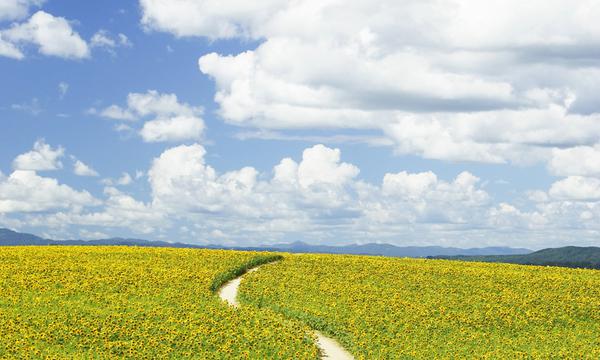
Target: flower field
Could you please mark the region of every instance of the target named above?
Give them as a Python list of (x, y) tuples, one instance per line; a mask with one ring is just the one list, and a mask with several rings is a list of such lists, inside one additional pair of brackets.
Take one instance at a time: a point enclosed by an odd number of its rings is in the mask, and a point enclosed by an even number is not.
[(0, 358), (129, 358), (142, 359), (171, 358), (176, 359), (187, 358), (210, 359), (235, 358), (263, 359), (274, 358), (317, 359), (319, 354), (307, 327), (299, 322), (289, 320), (269, 310), (250, 307), (234, 309), (221, 302), (212, 292), (213, 281), (232, 269), (237, 268), (257, 257), (258, 253), (210, 250), (164, 249), (113, 247), (2, 247), (0, 251)]
[(490, 358), (497, 359), (520, 358), (547, 359), (551, 358), (600, 359), (600, 271), (431, 260), (417, 260), (376, 257), (324, 255), (287, 255), (283, 261), (247, 275), (240, 289), (240, 301), (268, 309), (301, 320), (337, 339), (358, 359), (432, 358)]

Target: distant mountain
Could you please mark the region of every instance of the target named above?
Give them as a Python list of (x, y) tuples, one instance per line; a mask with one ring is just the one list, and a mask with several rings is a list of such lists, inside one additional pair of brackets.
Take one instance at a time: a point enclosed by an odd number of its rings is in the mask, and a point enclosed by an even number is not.
[(339, 246), (313, 245), (302, 242), (295, 242), (288, 244), (280, 244), (252, 247), (230, 247), (218, 245), (195, 245), (180, 243), (172, 243), (160, 241), (152, 241), (137, 239), (114, 238), (95, 240), (56, 240), (46, 239), (30, 234), (16, 232), (6, 229), (0, 229), (0, 246), (45, 245), (98, 245), (160, 247), (191, 248), (225, 249), (255, 251), (275, 251), (297, 253), (351, 254), (360, 255), (372, 255), (396, 257), (424, 257), (442, 255), (446, 256), (461, 255), (503, 255), (526, 254), (533, 252), (527, 249), (519, 249), (504, 247), (493, 247), (464, 249), (449, 247), (428, 246), (424, 247), (400, 247), (388, 244), (372, 244)]
[(583, 268), (600, 269), (600, 247), (578, 247), (570, 246), (559, 248), (550, 248), (541, 250), (527, 254), (515, 255), (477, 256), (430, 256), (430, 258), (455, 260), (489, 262), (497, 262), (521, 264), (528, 265), (557, 266), (577, 268)]
[(8, 229), (0, 229), (0, 246), (55, 245), (70, 245), (107, 246), (133, 246), (156, 247), (192, 248), (205, 248), (202, 246), (179, 243), (172, 243), (160, 241), (153, 241), (137, 239), (114, 238), (94, 240), (57, 240), (45, 239), (31, 234), (15, 232)]
[(466, 249), (450, 247), (429, 246), (421, 247), (412, 246), (406, 247), (401, 247), (389, 244), (379, 244), (373, 243), (361, 245), (330, 246), (326, 245), (312, 245), (301, 242), (296, 242), (288, 244), (278, 244), (270, 246), (281, 251), (296, 253), (315, 253), (338, 254), (375, 255), (381, 255), (393, 257), (424, 257), (438, 255), (450, 256), (455, 255), (505, 255), (524, 254), (531, 253), (533, 250), (519, 248), (499, 247), (471, 248)]

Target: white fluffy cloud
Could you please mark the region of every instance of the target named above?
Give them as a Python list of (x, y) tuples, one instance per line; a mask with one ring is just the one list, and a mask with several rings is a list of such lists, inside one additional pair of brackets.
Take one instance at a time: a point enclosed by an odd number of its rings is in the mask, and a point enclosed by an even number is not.
[(45, 140), (39, 140), (34, 143), (33, 150), (16, 157), (13, 162), (13, 168), (16, 170), (21, 170), (44, 171), (61, 169), (63, 165), (60, 160), (64, 155), (64, 148), (60, 147), (54, 149), (43, 141)]
[(100, 116), (121, 121), (136, 121), (145, 118), (151, 118), (142, 127), (139, 132), (140, 136), (147, 142), (172, 142), (201, 139), (205, 130), (204, 122), (200, 116), (204, 110), (200, 107), (196, 107), (180, 102), (175, 94), (162, 94), (150, 89), (147, 93), (130, 93), (127, 98), (127, 107), (125, 108), (116, 105), (112, 105), (100, 111)]
[(157, 231), (160, 227), (168, 225), (168, 221), (165, 219), (164, 214), (153, 210), (149, 205), (139, 201), (113, 187), (108, 187), (104, 189), (105, 198), (101, 211), (82, 212), (84, 211), (60, 211), (47, 216), (30, 217), (28, 220), (33, 226), (41, 226), (53, 228), (62, 228), (72, 225), (100, 227), (104, 229), (109, 228), (124, 228), (138, 233), (147, 234)]
[(99, 176), (98, 172), (88, 165), (77, 159), (75, 159), (73, 165), (73, 170), (75, 174), (79, 176), (90, 177), (95, 177)]
[(86, 58), (90, 56), (90, 51), (86, 42), (74, 31), (69, 23), (65, 18), (57, 17), (43, 11), (38, 11), (26, 22), (14, 25), (8, 29), (1, 32), (4, 39), (16, 44), (20, 43), (37, 45), (41, 54), (65, 58), (76, 59)]
[(17, 20), (26, 17), (29, 13), (30, 8), (35, 6), (40, 7), (46, 0), (4, 0), (0, 2), (0, 21), (5, 20)]
[(2, 33), (0, 31), (0, 56), (8, 57), (11, 58), (19, 60), (24, 58), (24, 54), (18, 49), (18, 47), (13, 44), (9, 42), (4, 40), (2, 36)]
[[(305, 149), (299, 159), (284, 158), (269, 172), (262, 173), (251, 166), (220, 173), (207, 163), (205, 148), (199, 144), (172, 146), (155, 159), (147, 173), (151, 193), (149, 201), (143, 202), (111, 185), (132, 183), (132, 177), (124, 172), (123, 178), (106, 183), (102, 202), (86, 192), (77, 191), (52, 179), (38, 176), (34, 171), (17, 170), (7, 177), (0, 174), (0, 220), (7, 224), (24, 223), (56, 229), (66, 229), (70, 226), (84, 227), (122, 228), (145, 234), (171, 229), (174, 225), (184, 228), (191, 241), (206, 238), (209, 233), (237, 244), (244, 239), (264, 243), (300, 238), (315, 241), (361, 242), (380, 241), (409, 244), (431, 244), (461, 246), (472, 246), (517, 244), (515, 238), (522, 231), (529, 232), (519, 245), (535, 247), (568, 243), (564, 234), (577, 234), (579, 243), (591, 242), (595, 231), (600, 231), (597, 221), (600, 216), (600, 180), (595, 178), (571, 177), (558, 181), (546, 191), (530, 192), (530, 202), (517, 205), (504, 202), (496, 203), (485, 188), (486, 184), (469, 172), (463, 172), (448, 181), (431, 172), (412, 173), (404, 171), (384, 174), (381, 183), (369, 183), (360, 179), (358, 166), (343, 162), (340, 150), (318, 145)], [(23, 218), (13, 217), (15, 213), (31, 213)]]
[(146, 142), (182, 141), (189, 140), (197, 140), (201, 139), (204, 131), (204, 123), (195, 117), (178, 116), (167, 119), (158, 119), (146, 122), (140, 132), (140, 134)]
[(554, 149), (552, 152), (552, 157), (549, 163), (549, 169), (554, 175), (563, 176), (570, 176), (575, 175), (600, 177), (600, 145), (591, 146), (580, 146), (564, 149)]
[[(274, 167), (271, 179), (261, 179), (256, 169), (247, 167), (219, 175), (211, 166), (205, 164), (205, 150), (200, 144), (170, 148), (154, 161), (148, 175), (152, 190), (154, 209), (163, 209), (176, 216), (191, 217), (200, 213), (206, 222), (217, 219), (221, 227), (244, 227), (249, 231), (258, 227), (279, 229), (282, 224), (298, 231), (307, 231), (325, 226), (337, 227), (343, 224), (357, 231), (373, 224), (380, 224), (384, 230), (391, 225), (421, 223), (461, 224), (479, 215), (478, 211), (490, 202), (488, 194), (477, 185), (479, 179), (468, 173), (463, 173), (450, 183), (438, 179), (433, 173), (415, 174), (402, 173), (386, 175), (382, 187), (367, 184), (356, 179), (360, 169), (353, 165), (341, 162), (339, 150), (317, 145), (305, 150), (299, 163), (287, 157)], [(419, 185), (420, 179), (429, 179), (426, 185)]]
[(33, 171), (25, 170), (16, 170), (9, 176), (5, 178), (0, 177), (0, 213), (27, 212), (35, 212), (60, 209), (78, 209), (85, 206), (98, 205), (98, 201), (86, 191), (77, 191), (66, 185), (59, 184), (56, 179), (41, 177)]
[(594, 178), (589, 178), (578, 176), (570, 176), (562, 180), (555, 182), (550, 188), (549, 193), (553, 198), (564, 200), (600, 200), (600, 179)]
[(389, 137), (398, 154), (415, 154), (428, 158), (457, 161), (533, 163), (552, 159), (554, 150), (600, 143), (598, 127), (600, 68), (595, 61), (600, 26), (594, 19), (600, 16), (600, 8), (594, 0), (573, 2), (565, 0), (547, 1), (484, 3), (475, 0), (427, 1), (358, 0), (351, 3), (277, 0), (252, 3), (236, 1), (140, 0), (143, 23), (148, 29), (169, 32), (177, 36), (199, 36), (213, 39), (234, 37), (261, 41), (256, 49), (232, 55), (204, 54), (199, 59), (200, 70), (216, 82), (215, 101), (220, 105), (219, 113), (224, 120), (235, 125), (272, 129), (324, 128), (329, 129), (376, 129)]

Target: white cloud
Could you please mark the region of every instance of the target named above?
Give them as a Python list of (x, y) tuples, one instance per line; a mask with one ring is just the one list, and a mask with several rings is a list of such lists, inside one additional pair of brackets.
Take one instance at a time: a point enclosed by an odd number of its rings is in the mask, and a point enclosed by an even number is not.
[(98, 205), (98, 201), (86, 191), (77, 191), (66, 185), (59, 184), (56, 179), (41, 177), (37, 175), (34, 171), (24, 170), (16, 170), (11, 175), (6, 178), (0, 178), (0, 213), (27, 212), (35, 212), (59, 209), (79, 209), (86, 206)]
[(116, 183), (119, 185), (125, 186), (131, 184), (133, 180), (130, 174), (126, 172), (124, 172), (120, 178), (116, 180)]
[(62, 211), (46, 216), (29, 218), (30, 223), (34, 226), (43, 226), (57, 228), (63, 227), (67, 225), (90, 226), (113, 227), (130, 229), (137, 233), (148, 234), (155, 232), (161, 227), (169, 226), (169, 222), (164, 218), (164, 214), (153, 210), (150, 206), (139, 201), (113, 187), (108, 187), (103, 191), (107, 198), (104, 202), (102, 210), (94, 212), (68, 211)]
[(135, 121), (144, 118), (151, 118), (143, 124), (139, 132), (143, 140), (147, 142), (172, 142), (190, 140), (201, 140), (205, 129), (204, 122), (200, 116), (204, 110), (200, 107), (196, 107), (180, 102), (175, 94), (162, 94), (154, 90), (150, 90), (145, 93), (130, 93), (127, 98), (127, 109), (116, 105), (111, 105), (100, 112), (101, 116), (117, 120), (128, 121)]
[(260, 41), (256, 49), (232, 55), (206, 54), (199, 58), (199, 69), (216, 82), (215, 100), (219, 105), (219, 113), (224, 120), (235, 125), (272, 129), (322, 128), (333, 129), (373, 129), (381, 131), (391, 140), (397, 153), (418, 155), (428, 158), (457, 161), (532, 163), (552, 159), (552, 149), (587, 146), (600, 142), (598, 129), (600, 108), (595, 94), (599, 92), (600, 68), (596, 61), (600, 28), (594, 19), (600, 16), (600, 8), (594, 0), (572, 2), (567, 0), (522, 2), (513, 0), (499, 4), (472, 0), (426, 1), (357, 0), (351, 3), (277, 0), (243, 4), (238, 1), (212, 2), (140, 0), (143, 25), (152, 30), (169, 32), (177, 36), (200, 36), (212, 39), (233, 37)]
[(31, 7), (38, 7), (42, 5), (46, 0), (4, 0), (0, 2), (0, 21), (5, 20), (16, 20), (21, 19), (27, 16)]
[(91, 177), (95, 177), (99, 176), (98, 172), (96, 171), (88, 165), (77, 159), (75, 159), (73, 166), (73, 170), (76, 175), (80, 176)]
[(149, 29), (171, 32), (177, 36), (205, 36), (211, 38), (228, 38), (243, 35), (250, 30), (246, 23), (260, 20), (264, 16), (274, 9), (281, 8), (282, 0), (265, 0), (258, 2), (233, 1), (221, 2), (214, 1), (202, 2), (186, 0), (164, 1), (158, 0), (140, 0), (140, 4), (143, 13), (142, 24)]
[(178, 116), (167, 119), (158, 119), (146, 122), (140, 132), (140, 134), (145, 142), (162, 142), (167, 141), (172, 142), (188, 140), (200, 140), (204, 131), (204, 123), (200, 118), (183, 116)]
[(133, 45), (133, 44), (125, 34), (120, 33), (116, 36), (118, 37), (118, 42), (121, 46), (128, 47), (132, 47)]
[(133, 121), (137, 120), (136, 116), (133, 113), (126, 109), (123, 109), (116, 105), (112, 105), (100, 111), (100, 116), (116, 120), (120, 120)]
[(184, 103), (180, 103), (176, 95), (174, 94), (162, 94), (154, 90), (150, 90), (145, 93), (130, 93), (127, 98), (128, 108), (140, 116), (156, 115), (158, 116), (165, 117), (175, 115), (186, 115), (190, 116), (199, 114), (203, 112), (202, 107), (194, 107)]
[[(361, 242), (382, 241), (415, 245), (431, 244), (461, 246), (472, 246), (517, 244), (515, 239), (522, 231), (526, 239), (519, 246), (544, 246), (568, 243), (562, 236), (578, 234), (580, 243), (591, 242), (593, 232), (600, 229), (596, 221), (600, 216), (600, 179), (570, 177), (555, 183), (547, 192), (533, 191), (529, 193), (530, 202), (517, 205), (506, 202), (494, 203), (479, 178), (468, 172), (459, 173), (454, 179), (445, 180), (432, 172), (412, 173), (404, 171), (385, 174), (380, 184), (368, 183), (358, 178), (359, 168), (343, 161), (339, 150), (317, 145), (304, 150), (300, 159), (284, 158), (270, 172), (262, 173), (250, 166), (220, 174), (206, 162), (206, 149), (199, 144), (175, 146), (166, 150), (154, 160), (147, 174), (151, 192), (150, 201), (143, 202), (111, 185), (132, 183), (132, 176), (125, 172), (121, 179), (107, 181), (102, 204), (85, 192), (78, 192), (51, 179), (38, 177), (33, 171), (16, 171), (7, 178), (0, 174), (0, 210), (2, 223), (15, 223), (14, 213), (46, 211), (50, 213), (29, 215), (21, 219), (31, 226), (40, 226), (66, 230), (68, 226), (96, 226), (123, 228), (143, 234), (187, 226), (186, 234), (225, 235), (232, 244), (256, 238), (259, 244), (295, 238), (317, 241)], [(90, 211), (86, 206), (103, 205)]]
[[(339, 149), (332, 149), (328, 148), (323, 145), (317, 145), (304, 150), (301, 163), (297, 167), (296, 175), (294, 174), (299, 185), (306, 188), (316, 184), (322, 184), (343, 185), (358, 175), (359, 170), (356, 166), (346, 163), (340, 163), (340, 159), (341, 153)], [(284, 177), (277, 170), (281, 171), (281, 167), (275, 169), (275, 177), (280, 180)]]
[(94, 34), (90, 40), (90, 46), (93, 47), (97, 47), (114, 48), (118, 45), (117, 44), (115, 40), (109, 37), (110, 36), (108, 32), (108, 31), (101, 29)]
[[(166, 150), (159, 158), (155, 159), (148, 175), (152, 190), (154, 209), (164, 209), (172, 215), (194, 219), (195, 214), (203, 214), (203, 221), (210, 223), (213, 215), (222, 228), (228, 226), (249, 231), (258, 227), (268, 228), (279, 233), (287, 226), (296, 231), (310, 231), (321, 226), (334, 228), (345, 224), (357, 232), (366, 231), (366, 227), (380, 224), (382, 230), (401, 224), (426, 223), (465, 224), (477, 218), (489, 203), (489, 195), (477, 185), (479, 179), (468, 173), (463, 173), (450, 183), (440, 180), (433, 174), (387, 174), (382, 189), (355, 179), (359, 172), (357, 166), (341, 162), (339, 150), (319, 145), (306, 149), (299, 163), (287, 157), (274, 167), (271, 179), (260, 180), (256, 169), (247, 167), (220, 175), (211, 167), (205, 163), (205, 149), (198, 144), (189, 146), (179, 146)], [(400, 185), (402, 177), (416, 181), (424, 176), (431, 177), (430, 187), (417, 191), (415, 186)]]
[(114, 38), (107, 30), (101, 29), (94, 34), (90, 40), (90, 46), (93, 48), (98, 48), (103, 49), (113, 55), (116, 55), (115, 49), (119, 47), (131, 47), (132, 45), (128, 37), (124, 34), (120, 33)]
[(70, 59), (80, 59), (89, 57), (90, 53), (87, 43), (72, 29), (70, 24), (65, 18), (57, 17), (43, 11), (38, 11), (26, 22), (14, 25), (9, 29), (2, 31), (3, 38), (13, 43), (28, 43), (37, 45), (41, 54), (60, 57)]
[(554, 198), (564, 200), (576, 200), (574, 201), (583, 200), (583, 201), (590, 200), (600, 200), (600, 179), (594, 178), (589, 178), (578, 176), (570, 176), (562, 180), (556, 182), (550, 187), (549, 194)]
[(593, 146), (580, 146), (564, 149), (553, 149), (552, 156), (548, 166), (551, 173), (558, 176), (568, 176), (575, 175), (600, 177), (600, 145), (598, 144)]
[(40, 171), (61, 169), (63, 165), (60, 160), (64, 155), (64, 148), (60, 147), (54, 149), (49, 145), (45, 143), (43, 139), (42, 139), (35, 142), (32, 150), (16, 157), (13, 162), (13, 168), (16, 170), (25, 170)]
[(0, 56), (8, 57), (11, 58), (19, 60), (24, 58), (25, 57), (23, 53), (13, 44), (9, 42), (4, 40), (1, 31), (0, 33)]

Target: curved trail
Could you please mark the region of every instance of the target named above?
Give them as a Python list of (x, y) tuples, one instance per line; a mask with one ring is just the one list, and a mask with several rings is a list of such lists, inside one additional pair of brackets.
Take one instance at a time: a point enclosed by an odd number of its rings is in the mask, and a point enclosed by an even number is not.
[[(334, 339), (325, 336), (321, 333), (315, 330), (315, 334), (317, 338), (317, 345), (323, 354), (322, 359), (337, 360), (352, 360), (355, 358), (349, 353)], [(219, 297), (233, 307), (238, 307), (239, 305), (237, 299), (238, 289), (244, 275), (241, 276), (228, 282), (222, 286), (218, 293)], [(259, 269), (260, 265), (248, 271), (247, 273), (253, 272)]]

